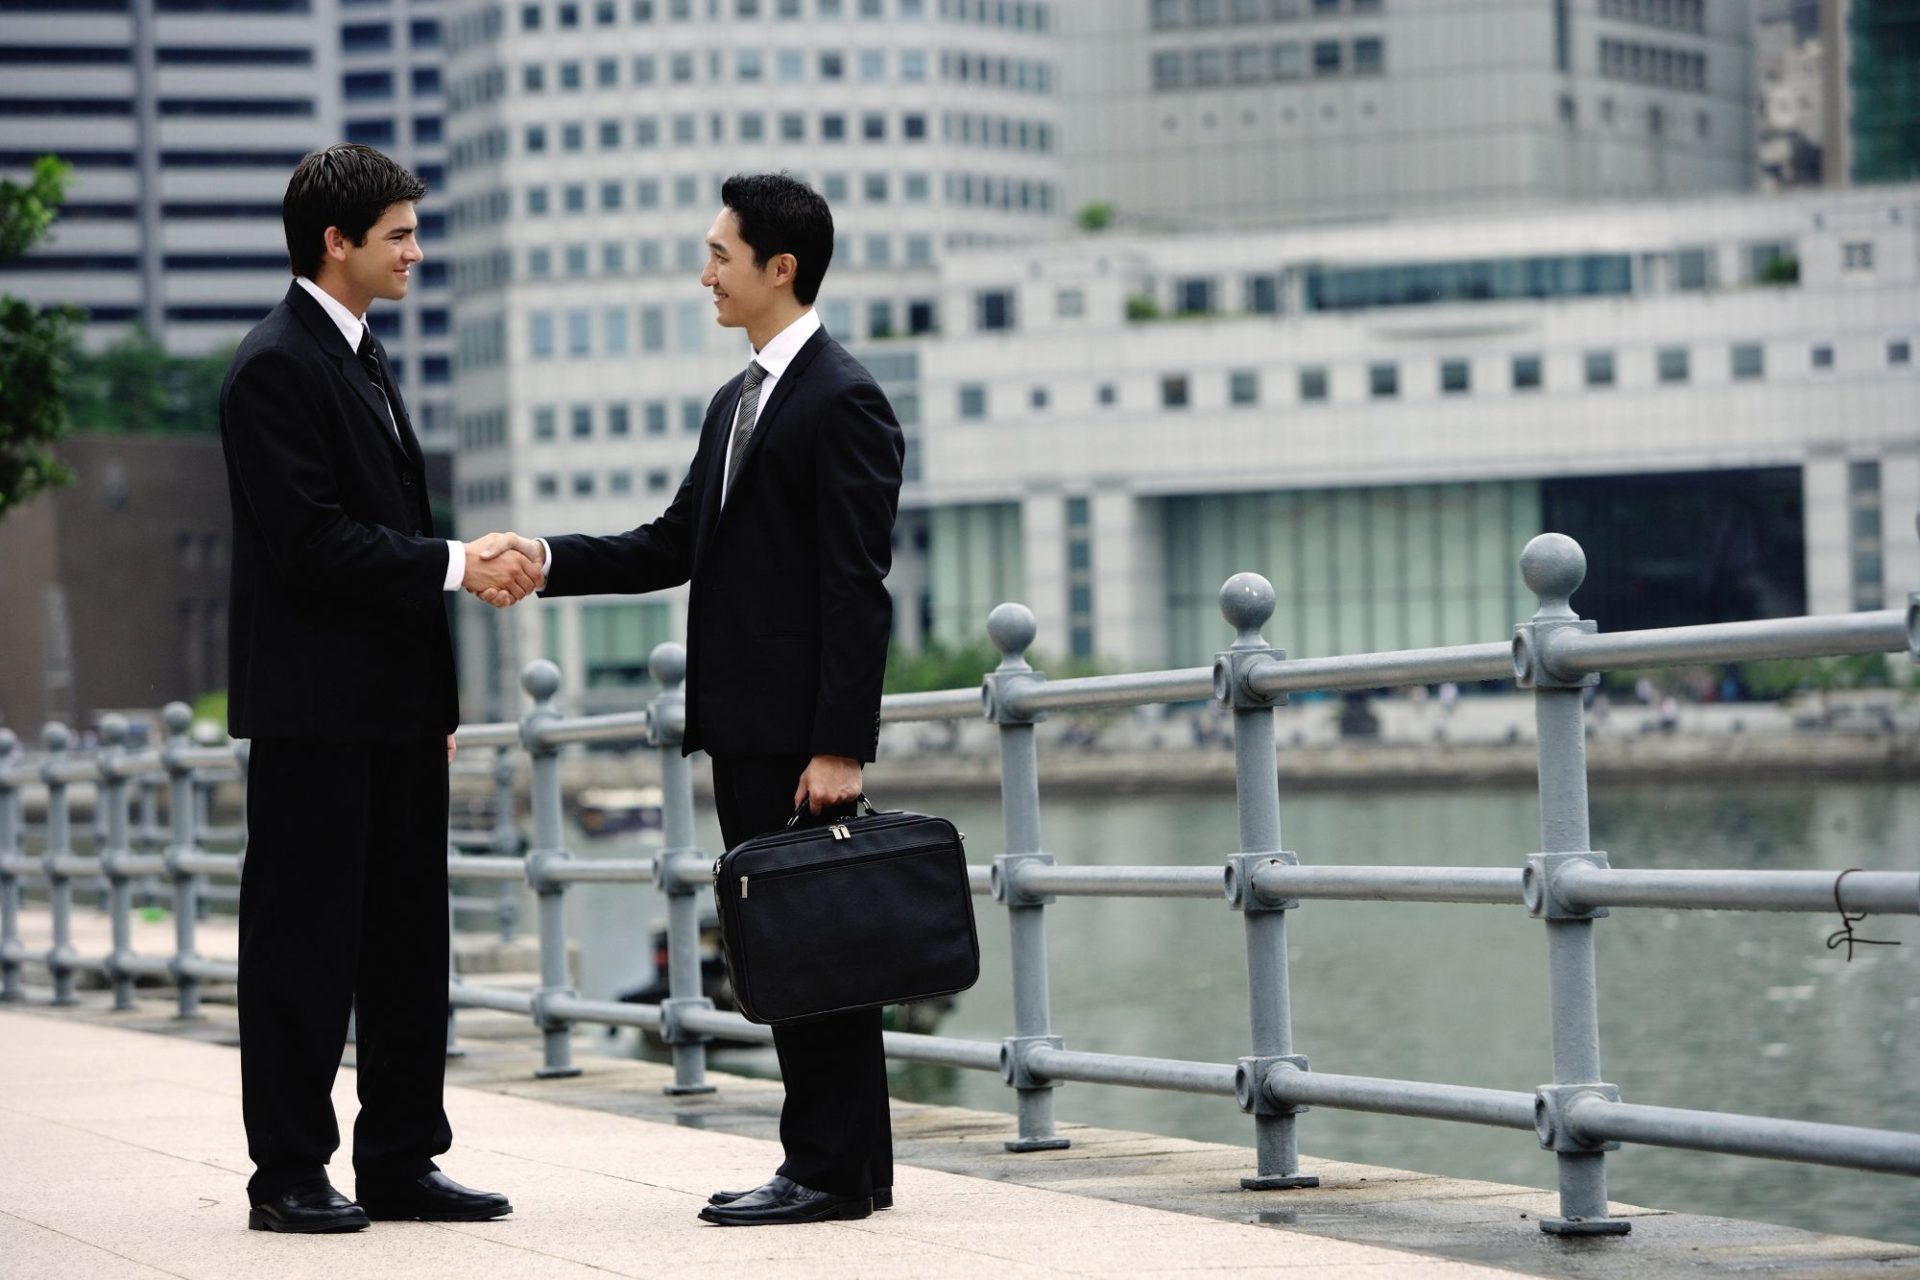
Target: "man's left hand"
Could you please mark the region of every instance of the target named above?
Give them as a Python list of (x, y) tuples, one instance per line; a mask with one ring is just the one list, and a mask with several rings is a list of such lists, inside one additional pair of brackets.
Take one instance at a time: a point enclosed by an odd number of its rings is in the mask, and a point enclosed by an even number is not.
[(457, 750), (456, 738), (452, 733), (446, 736), (446, 755), (448, 764), (451, 765), (454, 761)]
[(796, 810), (804, 801), (815, 816), (826, 808), (853, 802), (862, 794), (862, 764), (851, 758), (827, 755), (813, 757), (799, 780), (793, 799)]

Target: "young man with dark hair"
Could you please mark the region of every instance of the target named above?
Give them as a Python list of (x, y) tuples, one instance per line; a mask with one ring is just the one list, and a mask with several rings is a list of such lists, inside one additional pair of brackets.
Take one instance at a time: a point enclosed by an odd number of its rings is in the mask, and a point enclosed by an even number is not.
[[(425, 186), (382, 153), (342, 144), (306, 156), (291, 177), (282, 206), (293, 283), (280, 303), (240, 344), (220, 396), (220, 418), (233, 518), (229, 725), (233, 736), (252, 739), (247, 772), (248, 846), (241, 886), (239, 1004), (244, 1118), (255, 1172), (248, 1185), (252, 1229), (304, 1233), (357, 1231), (374, 1218), (481, 1220), (510, 1212), (505, 1196), (466, 1189), (438, 1172), (433, 1161), (452, 1141), (442, 1102), (448, 937), (446, 844), (447, 772), (458, 715), (443, 592), (463, 587), (515, 600), (535, 586), (536, 570), (517, 554), (482, 559), (480, 548), (433, 537), (422, 454), (382, 348), (363, 320), (373, 299), (401, 300), (420, 253), (415, 208)], [(324, 1169), (339, 1140), (330, 1094), (351, 1014), (356, 1014), (359, 1114), (353, 1134), (357, 1205), (332, 1188)]]
[[(665, 513), (628, 533), (605, 537), (569, 535), (543, 543), (513, 535), (489, 535), (487, 555), (512, 546), (545, 566), (547, 596), (647, 592), (689, 582), (686, 750), (710, 753), (722, 834), (728, 846), (779, 827), (804, 804), (815, 813), (851, 804), (861, 793), (862, 764), (875, 756), (892, 605), (885, 584), (905, 446), (892, 409), (870, 375), (823, 330), (812, 306), (831, 256), (834, 224), (826, 202), (810, 188), (784, 175), (754, 175), (726, 181), (703, 275), (721, 325), (747, 331), (754, 358), (713, 397), (688, 475)], [(786, 1159), (771, 1181), (751, 1192), (717, 1192), (699, 1216), (727, 1226), (861, 1218), (892, 1203), (891, 1138), (879, 1009), (867, 1009), (774, 1027), (786, 1096), (780, 1125)]]

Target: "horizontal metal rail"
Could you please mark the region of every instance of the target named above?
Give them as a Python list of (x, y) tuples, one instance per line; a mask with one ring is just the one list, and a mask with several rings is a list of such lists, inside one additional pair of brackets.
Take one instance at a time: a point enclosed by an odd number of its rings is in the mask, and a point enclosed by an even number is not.
[(1522, 900), (1522, 871), (1517, 868), (1446, 868), (1407, 866), (1351, 866), (1293, 865), (1275, 862), (1257, 868), (1251, 880), (1260, 903), (1270, 905), (1293, 899), (1496, 904), (1519, 904)]
[(652, 859), (564, 859), (547, 862), (541, 869), (541, 876), (556, 882), (583, 883), (588, 882), (611, 883), (653, 883), (655, 879), (655, 865)]
[(199, 852), (184, 852), (177, 855), (174, 860), (179, 869), (192, 874), (234, 877), (239, 875), (240, 856), (236, 854), (218, 854)]
[(449, 876), (465, 879), (515, 881), (525, 879), (527, 863), (522, 859), (491, 856), (473, 856), (454, 854), (447, 857)]
[(1511, 647), (1505, 642), (1496, 642), (1435, 648), (1302, 659), (1267, 659), (1250, 665), (1245, 681), (1252, 691), (1267, 698), (1281, 694), (1509, 679), (1513, 677)]
[(457, 728), (455, 734), (456, 745), (461, 748), (516, 747), (522, 745), (520, 726), (517, 722), (489, 722), (462, 725)]
[(1771, 619), (1610, 633), (1586, 633), (1570, 628), (1553, 631), (1544, 642), (1541, 655), (1547, 669), (1564, 680), (1619, 669), (1880, 653), (1907, 651), (1906, 611), (1890, 609), (1857, 613)]
[(605, 715), (555, 719), (538, 723), (530, 731), (541, 745), (552, 746), (571, 743), (618, 742), (645, 743), (651, 735), (653, 723), (653, 711), (646, 709)]
[(554, 995), (542, 1001), (543, 1012), (576, 1021), (585, 1021), (609, 1025), (657, 1028), (663, 1023), (659, 1005), (584, 999), (576, 996)]
[(1856, 871), (1845, 873), (1798, 870), (1726, 871), (1690, 869), (1605, 868), (1573, 864), (1560, 869), (1554, 890), (1571, 905), (1583, 908), (1622, 906), (1826, 913), (1835, 911), (1836, 899), (1847, 912), (1920, 915), (1920, 872)]
[(1011, 686), (1006, 698), (1009, 709), (1026, 718), (1047, 710), (1077, 710), (1107, 707), (1123, 707), (1209, 700), (1213, 695), (1213, 675), (1210, 667), (1017, 683)]
[(1578, 1138), (1595, 1144), (1616, 1141), (1833, 1166), (1920, 1177), (1920, 1135), (1859, 1127), (1615, 1102), (1594, 1094), (1572, 1099), (1567, 1108), (1568, 1123)]
[(883, 722), (914, 722), (948, 720), (979, 719), (982, 714), (982, 690), (971, 688), (888, 695), (881, 701), (881, 718)]
[(1284, 1069), (1269, 1071), (1264, 1082), (1266, 1097), (1281, 1106), (1323, 1106), (1337, 1109), (1410, 1116), (1525, 1130), (1535, 1128), (1535, 1094), (1477, 1087)]
[(1223, 873), (1218, 867), (1168, 866), (1064, 866), (1041, 863), (1015, 863), (1011, 871), (1016, 895), (1047, 895), (1097, 897), (1204, 898), (1223, 899)]
[(449, 1000), (456, 1007), (485, 1009), (528, 1016), (532, 1013), (533, 992), (483, 987), (457, 981), (450, 983)]
[(1038, 1079), (1054, 1082), (1072, 1081), (1158, 1089), (1231, 1097), (1235, 1092), (1236, 1067), (1230, 1065), (1037, 1047), (1027, 1054), (1027, 1066)]

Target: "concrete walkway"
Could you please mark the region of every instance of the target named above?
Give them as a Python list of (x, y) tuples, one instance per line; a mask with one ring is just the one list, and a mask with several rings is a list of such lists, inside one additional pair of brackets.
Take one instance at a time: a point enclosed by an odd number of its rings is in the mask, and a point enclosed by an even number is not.
[[(780, 1158), (773, 1142), (463, 1088), (448, 1088), (447, 1105), (459, 1141), (445, 1166), (458, 1180), (511, 1194), (517, 1212), (500, 1222), (461, 1225), (381, 1224), (348, 1237), (287, 1237), (246, 1231), (244, 1184), (249, 1170), (239, 1116), (239, 1058), (231, 1048), (76, 1021), (46, 1012), (4, 1010), (0, 1020), (0, 1278), (20, 1280), (170, 1276), (334, 1279), (346, 1275), (509, 1279), (513, 1277), (942, 1277), (1078, 1275), (1386, 1280), (1390, 1277), (1491, 1278), (1510, 1273), (1277, 1228), (1235, 1223), (908, 1166), (898, 1170), (899, 1208), (860, 1222), (733, 1230), (705, 1226), (693, 1216), (708, 1190), (760, 1181)], [(347, 1132), (353, 1112), (354, 1073), (343, 1069), (334, 1100)], [(344, 1156), (335, 1163), (340, 1186), (352, 1191)]]

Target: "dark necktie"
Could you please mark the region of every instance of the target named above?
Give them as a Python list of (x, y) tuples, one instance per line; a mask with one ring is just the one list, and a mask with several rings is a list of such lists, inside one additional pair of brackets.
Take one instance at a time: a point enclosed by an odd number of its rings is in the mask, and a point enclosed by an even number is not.
[(767, 371), (755, 361), (751, 361), (743, 382), (725, 478), (722, 502), (730, 492), (747, 445), (755, 425), (760, 390)]
[(392, 391), (385, 376), (382, 364), (375, 350), (370, 330), (364, 328), (356, 352), (359, 361), (373, 385), (380, 393), (387, 405), (389, 424), (394, 433), (396, 441), (400, 439)]

